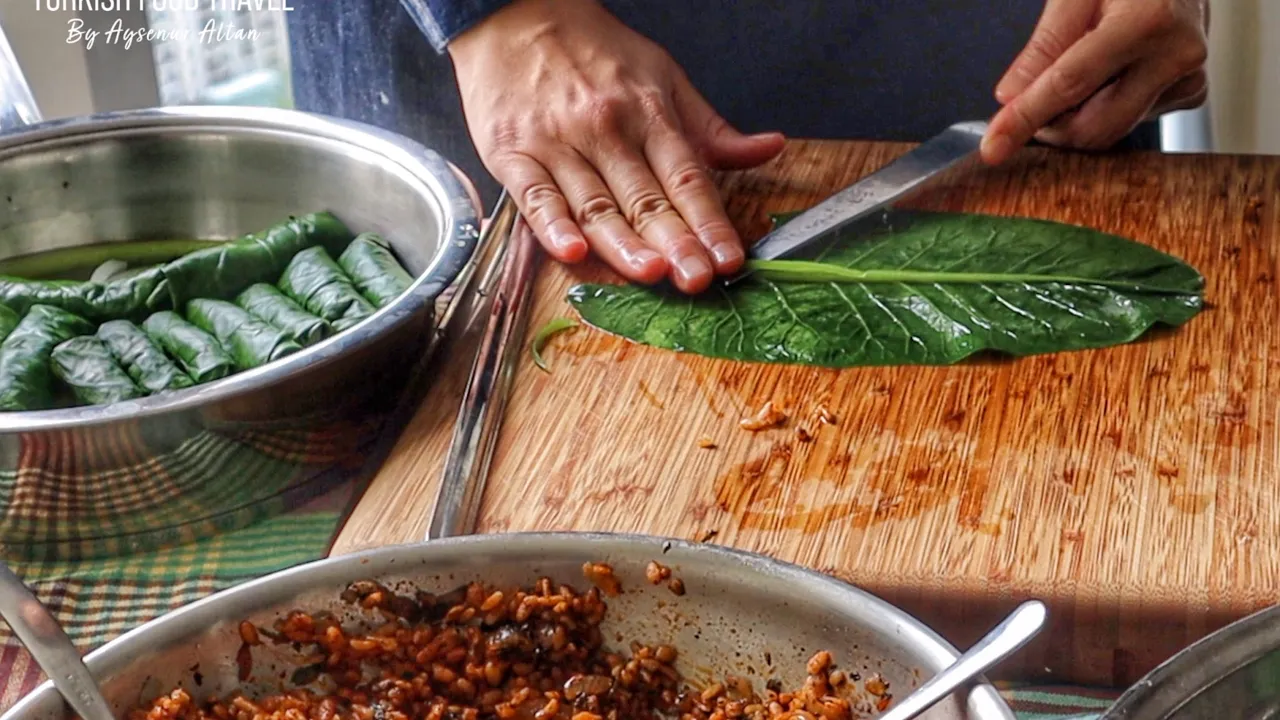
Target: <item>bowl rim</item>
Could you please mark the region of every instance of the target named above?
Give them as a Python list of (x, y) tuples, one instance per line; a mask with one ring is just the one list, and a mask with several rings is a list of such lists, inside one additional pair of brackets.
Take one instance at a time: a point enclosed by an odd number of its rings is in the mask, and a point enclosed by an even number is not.
[(1099, 716), (1099, 720), (1151, 720), (1175, 716), (1181, 709), (1200, 695), (1256, 660), (1280, 648), (1280, 605), (1273, 605), (1234, 621), (1187, 646), (1160, 664), (1127, 689)]
[(0, 434), (82, 428), (195, 410), (258, 391), (278, 383), (306, 369), (320, 367), (367, 346), (424, 311), (432, 309), (438, 297), (456, 279), (473, 255), (479, 236), (479, 213), (456, 167), (433, 150), (405, 136), (364, 123), (318, 114), (286, 109), (232, 106), (174, 106), (110, 112), (46, 121), (0, 135), (0, 156), (11, 157), (47, 144), (91, 140), (94, 136), (143, 131), (205, 129), (288, 133), (348, 144), (386, 159), (427, 187), (438, 199), (442, 213), (440, 249), (407, 292), (354, 327), (285, 358), (202, 385), (116, 403), (60, 409), (0, 413)]
[[(537, 552), (586, 554), (603, 559), (615, 553), (636, 554), (637, 549), (651, 548), (654, 556), (676, 566), (683, 557), (700, 556), (723, 565), (727, 572), (745, 572), (785, 580), (804, 589), (807, 596), (821, 596), (851, 607), (849, 617), (862, 616), (886, 623), (881, 631), (914, 648), (940, 671), (960, 656), (955, 647), (911, 614), (861, 588), (806, 567), (745, 550), (675, 538), (630, 533), (554, 531), (481, 534), (389, 546), (313, 561), (264, 576), (205, 597), (127, 632), (86, 656), (86, 663), (96, 677), (105, 677), (144, 656), (158, 644), (177, 642), (190, 635), (189, 627), (211, 627), (324, 585), (343, 582), (395, 572), (407, 574), (420, 567), (466, 561), (489, 555)], [(1011, 709), (991, 684), (982, 677), (963, 700), (968, 716), (988, 719), (1015, 720)], [(18, 720), (35, 716), (43, 703), (63, 702), (51, 682), (46, 681), (0, 716), (0, 720)]]

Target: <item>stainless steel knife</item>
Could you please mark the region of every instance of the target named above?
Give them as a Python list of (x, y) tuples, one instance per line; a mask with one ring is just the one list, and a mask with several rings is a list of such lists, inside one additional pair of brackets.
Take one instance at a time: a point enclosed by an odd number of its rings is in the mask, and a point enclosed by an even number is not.
[[(771, 260), (790, 256), (827, 234), (867, 216), (902, 198), (933, 177), (955, 165), (977, 151), (988, 124), (982, 121), (969, 121), (955, 124), (879, 170), (861, 179), (766, 235), (749, 250), (749, 260)], [(738, 277), (749, 274), (749, 270)]]

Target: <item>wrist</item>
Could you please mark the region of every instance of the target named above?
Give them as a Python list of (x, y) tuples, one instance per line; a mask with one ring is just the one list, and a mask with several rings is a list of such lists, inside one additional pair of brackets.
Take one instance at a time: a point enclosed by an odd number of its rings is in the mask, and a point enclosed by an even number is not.
[(447, 51), (455, 60), (470, 53), (473, 48), (490, 43), (495, 37), (507, 46), (529, 44), (537, 37), (551, 34), (575, 21), (582, 21), (582, 13), (603, 10), (596, 0), (514, 0), (455, 36), (447, 46)]

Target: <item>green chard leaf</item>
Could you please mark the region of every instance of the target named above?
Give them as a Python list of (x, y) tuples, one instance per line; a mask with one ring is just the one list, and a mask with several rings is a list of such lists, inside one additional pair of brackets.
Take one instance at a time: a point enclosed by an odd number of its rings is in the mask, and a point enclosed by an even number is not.
[(984, 350), (1018, 356), (1102, 347), (1133, 341), (1157, 323), (1175, 327), (1192, 319), (1203, 307), (1203, 277), (1178, 259), (1127, 239), (1086, 228), (1039, 220), (964, 214), (893, 211), (841, 232), (809, 259), (753, 262), (751, 275), (731, 287), (717, 285), (699, 297), (687, 297), (671, 289), (621, 285), (580, 285), (570, 290), (569, 300), (588, 324), (644, 344), (726, 359), (839, 367), (912, 364), (952, 364)]

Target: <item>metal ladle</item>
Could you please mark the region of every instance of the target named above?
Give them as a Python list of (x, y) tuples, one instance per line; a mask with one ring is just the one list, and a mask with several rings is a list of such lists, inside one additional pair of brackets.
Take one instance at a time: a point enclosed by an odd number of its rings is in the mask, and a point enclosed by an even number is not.
[(103, 696), (80, 654), (54, 617), (25, 584), (8, 566), (0, 561), (0, 614), (69, 704), (82, 720), (115, 720), (111, 707)]
[(1031, 600), (1022, 604), (970, 649), (964, 653), (953, 663), (877, 718), (877, 720), (912, 720), (949, 695), (957, 688), (979, 676), (1023, 646), (1043, 628), (1047, 617), (1046, 607), (1041, 601)]

